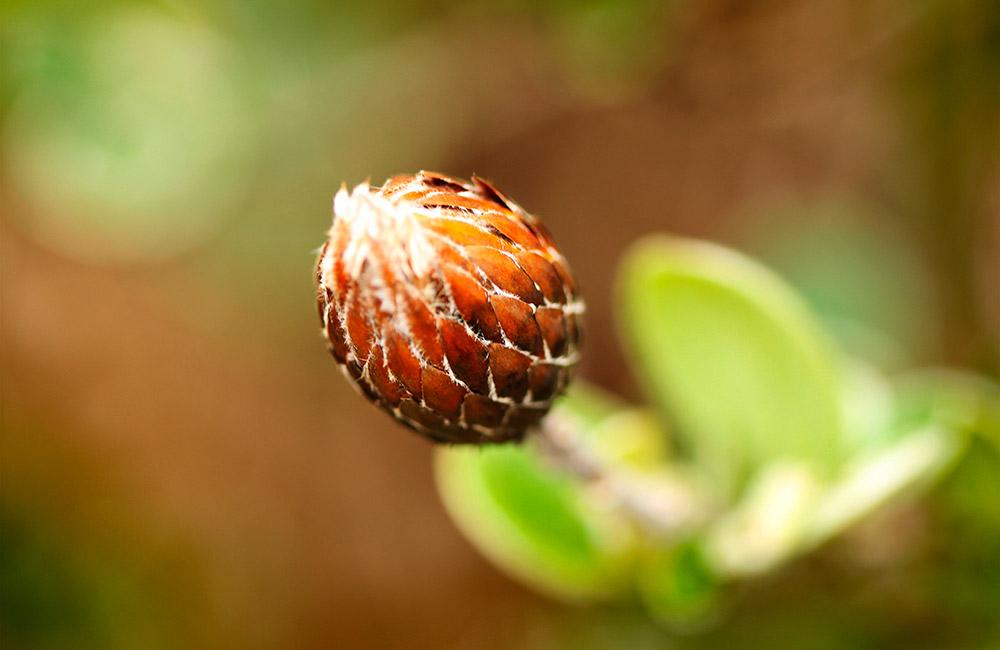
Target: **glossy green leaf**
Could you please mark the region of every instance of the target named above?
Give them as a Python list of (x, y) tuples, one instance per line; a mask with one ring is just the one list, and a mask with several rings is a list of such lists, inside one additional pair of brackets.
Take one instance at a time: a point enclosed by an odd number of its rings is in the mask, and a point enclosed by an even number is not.
[(752, 260), (727, 249), (706, 243), (666, 237), (650, 238), (635, 247), (626, 258), (620, 280), (620, 331), (649, 393), (678, 425), (682, 444), (731, 491), (754, 469), (776, 458), (806, 460), (830, 474), (842, 460), (839, 370), (835, 349), (801, 299), (779, 277)]
[[(630, 578), (635, 537), (628, 523), (615, 513), (595, 504), (578, 480), (549, 465), (532, 445), (510, 445), (481, 448), (459, 447), (438, 449), (436, 453), (436, 475), (439, 491), (449, 513), (458, 526), (480, 551), (513, 577), (537, 589), (566, 600), (595, 600), (617, 596), (627, 591)], [(577, 396), (565, 399), (560, 409), (575, 416), (576, 421), (589, 430), (615, 413), (616, 403), (592, 391), (578, 389)]]
[(439, 491), (450, 515), (466, 536), (494, 563), (517, 579), (537, 589), (568, 600), (595, 600), (620, 594), (626, 586), (632, 537), (626, 524), (610, 514), (589, 509), (574, 478), (558, 474), (546, 466), (530, 446), (506, 445), (486, 448), (441, 448), (436, 455), (436, 472)]

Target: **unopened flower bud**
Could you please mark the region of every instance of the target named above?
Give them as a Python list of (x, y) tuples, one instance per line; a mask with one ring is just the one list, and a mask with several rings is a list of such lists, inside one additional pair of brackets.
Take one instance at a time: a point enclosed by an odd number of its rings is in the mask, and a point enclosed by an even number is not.
[(353, 383), (369, 398), (401, 422), (436, 442), (477, 444), (519, 439), (542, 418), (565, 387), (578, 358), (579, 320), (584, 310), (566, 261), (556, 248), (546, 227), (486, 182), (474, 176), (471, 183), (428, 172), (391, 177), (380, 190), (363, 183), (350, 192), (342, 187), (334, 200), (334, 220), (317, 266), (319, 312), (330, 351)]

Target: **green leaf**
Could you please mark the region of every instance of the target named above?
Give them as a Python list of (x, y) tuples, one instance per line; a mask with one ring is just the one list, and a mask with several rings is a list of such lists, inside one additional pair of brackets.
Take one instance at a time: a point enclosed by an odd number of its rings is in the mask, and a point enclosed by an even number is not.
[[(660, 471), (669, 458), (668, 439), (660, 420), (647, 409), (626, 409), (608, 417), (592, 427), (584, 439), (590, 451), (611, 465), (634, 471)], [(572, 415), (576, 409), (563, 407)], [(557, 417), (563, 414), (563, 409), (557, 412)]]
[(725, 595), (718, 579), (708, 565), (699, 546), (689, 541), (676, 546), (649, 550), (641, 556), (637, 575), (637, 589), (640, 600), (652, 616), (672, 629), (690, 629), (705, 625), (719, 614), (720, 606), (724, 604)]
[(730, 493), (755, 469), (777, 458), (811, 461), (825, 474), (832, 474), (844, 456), (841, 440), (840, 372), (834, 347), (798, 295), (772, 272), (752, 260), (727, 249), (701, 242), (658, 236), (638, 244), (626, 258), (620, 280), (620, 331), (649, 393), (679, 425), (681, 441)]
[[(589, 601), (616, 597), (628, 591), (636, 539), (630, 525), (617, 514), (596, 504), (580, 481), (548, 465), (533, 447), (510, 444), (483, 448), (465, 447), (439, 448), (436, 453), (436, 476), (439, 491), (446, 508), (456, 524), (481, 552), (508, 574), (536, 589), (566, 600)], [(614, 413), (615, 403), (582, 389), (587, 396), (566, 399), (561, 407), (577, 416), (577, 421), (589, 429)]]

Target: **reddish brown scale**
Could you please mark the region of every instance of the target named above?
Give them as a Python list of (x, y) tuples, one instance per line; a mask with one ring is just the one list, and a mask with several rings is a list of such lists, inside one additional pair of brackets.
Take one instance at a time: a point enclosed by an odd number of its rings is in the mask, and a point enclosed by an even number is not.
[(535, 319), (540, 329), (542, 337), (548, 346), (550, 353), (555, 356), (561, 356), (565, 351), (565, 347), (568, 339), (562, 310), (555, 308), (538, 308), (535, 313)]
[[(354, 353), (354, 357), (363, 363), (369, 358), (374, 341), (374, 332), (371, 322), (372, 313), (368, 305), (363, 303), (358, 289), (354, 287), (347, 292), (347, 299), (344, 307), (346, 328), (343, 334)], [(340, 315), (335, 313), (328, 316), (329, 327), (340, 326)]]
[(499, 428), (506, 414), (507, 409), (504, 403), (492, 400), (488, 397), (478, 394), (469, 394), (464, 401), (463, 416), (466, 422), (473, 425), (479, 425), (491, 429)]
[(386, 324), (383, 328), (383, 336), (386, 364), (394, 380), (404, 388), (415, 400), (420, 401), (422, 396), (421, 381), (422, 365), (411, 347), (411, 343), (402, 332)]
[(522, 300), (536, 304), (543, 304), (543, 298), (534, 281), (519, 267), (515, 261), (497, 249), (481, 246), (472, 246), (465, 249), (465, 254), (473, 265), (482, 271), (496, 288), (514, 295)]
[(536, 356), (542, 356), (544, 351), (540, 330), (534, 317), (534, 311), (531, 305), (514, 298), (500, 295), (491, 295), (490, 301), (504, 334), (513, 345)]
[(545, 415), (566, 384), (578, 357), (578, 321), (583, 309), (566, 261), (555, 248), (550, 232), (537, 220), (485, 181), (474, 177), (470, 183), (429, 172), (391, 177), (380, 190), (361, 185), (350, 193), (342, 188), (335, 200), (335, 217), (316, 270), (318, 307), (330, 351), (362, 393), (403, 423), (436, 442), (478, 444), (519, 439)]
[(444, 369), (444, 353), (439, 333), (436, 326), (435, 316), (426, 303), (420, 300), (413, 289), (409, 288), (404, 297), (403, 305), (408, 317), (407, 323), (409, 328), (411, 341), (416, 344), (416, 352), (431, 365), (439, 369)]
[(518, 264), (532, 279), (536, 283), (546, 300), (550, 302), (561, 303), (565, 301), (565, 297), (563, 289), (563, 282), (554, 266), (542, 256), (532, 251), (519, 252), (516, 258)]
[(528, 376), (528, 382), (531, 393), (532, 399), (538, 401), (544, 401), (549, 399), (558, 392), (561, 368), (551, 364), (539, 363), (534, 365), (529, 369)]
[[(495, 244), (496, 237), (491, 233), (483, 230), (475, 225), (466, 222), (450, 219), (430, 219), (425, 222), (425, 227), (438, 234), (460, 247), (467, 249), (472, 246), (481, 247), (493, 251), (490, 247)], [(504, 242), (500, 244), (503, 250), (510, 251), (514, 250), (513, 246)]]
[(488, 293), (472, 276), (449, 265), (444, 265), (442, 271), (451, 288), (451, 295), (456, 308), (464, 321), (470, 326), (473, 332), (492, 341), (503, 341), (499, 322), (490, 302)]
[(482, 394), (489, 394), (488, 355), (487, 344), (476, 337), (465, 324), (443, 316), (438, 318), (439, 325), (444, 344), (445, 353), (454, 376), (475, 392)]
[(423, 369), (422, 381), (424, 399), (427, 406), (447, 419), (453, 421), (460, 418), (462, 403), (468, 391), (458, 383), (447, 373), (432, 367)]
[(518, 246), (521, 250), (526, 249), (531, 250), (536, 249), (541, 245), (537, 237), (523, 224), (497, 213), (484, 213), (481, 218), (486, 227), (496, 232), (503, 238)]
[(496, 394), (501, 397), (509, 397), (521, 401), (525, 396), (528, 389), (528, 371), (533, 361), (530, 356), (497, 343), (491, 343), (489, 347), (490, 366)]
[(404, 390), (401, 384), (395, 381), (389, 376), (389, 372), (384, 360), (381, 349), (376, 347), (365, 368), (370, 386), (379, 396), (380, 400), (388, 407), (397, 407), (403, 397)]

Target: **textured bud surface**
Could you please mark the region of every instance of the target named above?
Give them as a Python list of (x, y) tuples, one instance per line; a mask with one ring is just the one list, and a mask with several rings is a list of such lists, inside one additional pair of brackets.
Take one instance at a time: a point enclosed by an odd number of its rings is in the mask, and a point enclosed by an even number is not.
[(486, 182), (473, 176), (471, 184), (432, 172), (392, 177), (380, 190), (361, 184), (351, 192), (341, 188), (334, 201), (334, 220), (317, 266), (319, 312), (331, 353), (361, 391), (400, 421), (437, 442), (482, 443), (518, 439), (543, 416), (566, 385), (578, 358), (579, 320), (583, 311), (567, 262), (557, 250), (546, 227)]

